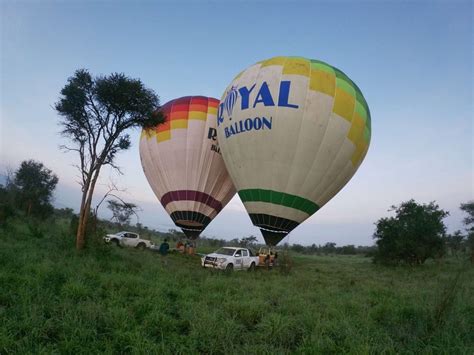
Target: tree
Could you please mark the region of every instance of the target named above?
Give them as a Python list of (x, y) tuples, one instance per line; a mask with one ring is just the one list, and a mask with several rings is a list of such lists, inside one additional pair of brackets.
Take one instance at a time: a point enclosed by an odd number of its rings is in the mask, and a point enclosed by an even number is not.
[(138, 217), (137, 212), (138, 208), (136, 204), (124, 202), (120, 202), (112, 200), (107, 201), (108, 207), (112, 212), (113, 215), (111, 220), (115, 220), (119, 225), (125, 225), (129, 223), (132, 215), (134, 214)]
[(56, 209), (55, 211), (55, 215), (60, 218), (62, 218), (71, 219), (75, 214), (73, 209), (72, 208), (64, 207), (66, 208)]
[(336, 243), (332, 242), (328, 242), (322, 247), (322, 251), (327, 254), (331, 254), (336, 252)]
[(429, 258), (439, 256), (443, 249), (443, 237), (446, 231), (446, 227), (442, 221), (449, 213), (439, 208), (439, 206), (433, 202), (426, 204), (418, 204), (413, 199), (396, 206), (392, 206), (391, 210), (395, 211), (395, 217), (385, 218), (379, 219), (376, 223), (376, 231), (374, 235), (378, 249), (375, 256), (375, 261), (387, 263), (396, 263), (403, 261), (412, 265), (422, 264)]
[(468, 233), (466, 243), (467, 241), (468, 248), (470, 249), (471, 259), (471, 263), (473, 263), (474, 265), (474, 201), (470, 201), (466, 203), (462, 203), (460, 207), (461, 210), (467, 213), (467, 217), (464, 218), (463, 223), (465, 224), (467, 233)]
[(5, 187), (2, 185), (0, 185), (0, 227), (4, 225), (6, 225), (7, 221), (15, 215), (15, 211), (13, 205), (11, 195), (9, 189)]
[(44, 217), (51, 214), (53, 210), (51, 203), (54, 190), (58, 182), (58, 178), (51, 170), (47, 168), (40, 162), (31, 160), (21, 162), (19, 169), (14, 174), (13, 181), (7, 185), (7, 190), (13, 193), (16, 207), (26, 212), (28, 216), (32, 215), (40, 217)]
[(463, 243), (464, 237), (465, 237), (460, 230), (456, 230), (454, 234), (446, 236), (446, 243), (450, 250), (451, 250), (452, 254), (458, 257), (458, 252), (461, 251)]
[(345, 255), (353, 255), (357, 254), (357, 251), (355, 246), (353, 245), (347, 245), (339, 248), (339, 253)]
[(229, 241), (229, 245), (235, 246), (236, 245), (240, 245), (240, 240), (238, 238), (234, 238)]
[(257, 241), (257, 237), (250, 235), (249, 237), (241, 238), (239, 244), (244, 247), (249, 247), (256, 243)]
[(462, 203), (460, 207), (461, 210), (468, 214), (468, 216), (464, 218), (463, 223), (467, 226), (466, 230), (469, 232), (474, 232), (474, 201), (470, 201), (466, 203)]
[(157, 111), (159, 100), (156, 94), (150, 89), (146, 88), (140, 80), (127, 78), (124, 74), (114, 73), (110, 75), (94, 77), (85, 69), (77, 70), (60, 92), (60, 97), (54, 108), (61, 117), (60, 124), (62, 128), (61, 134), (72, 142), (72, 146), (63, 146), (64, 150), (76, 152), (79, 156), (79, 164), (75, 166), (80, 170), (82, 194), (76, 238), (76, 249), (83, 249), (85, 242), (85, 232), (90, 212), (93, 194), (102, 167), (108, 165), (120, 172), (119, 167), (115, 165), (116, 154), (123, 150), (127, 150), (131, 146), (130, 136), (126, 133), (129, 129), (138, 127), (149, 128), (163, 122), (163, 116)]
[(293, 244), (291, 247), (292, 250), (298, 253), (304, 253), (306, 249), (303, 245), (299, 244)]

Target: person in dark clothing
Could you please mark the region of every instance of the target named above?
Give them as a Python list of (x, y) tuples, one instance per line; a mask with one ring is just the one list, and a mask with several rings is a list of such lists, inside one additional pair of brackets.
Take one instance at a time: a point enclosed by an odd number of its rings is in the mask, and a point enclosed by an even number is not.
[(167, 239), (165, 239), (163, 243), (162, 242), (159, 248), (159, 252), (162, 256), (166, 256), (168, 253), (169, 249), (169, 245)]
[(169, 245), (167, 239), (165, 239), (163, 243), (162, 242), (159, 248), (159, 252), (161, 256), (162, 262), (165, 265), (167, 265), (167, 259), (166, 257), (168, 253), (169, 249)]

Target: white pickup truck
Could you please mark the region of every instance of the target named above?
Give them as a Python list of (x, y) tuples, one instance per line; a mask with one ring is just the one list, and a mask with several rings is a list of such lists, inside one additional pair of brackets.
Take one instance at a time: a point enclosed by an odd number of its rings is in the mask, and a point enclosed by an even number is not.
[(135, 247), (141, 249), (149, 248), (153, 247), (153, 243), (149, 240), (139, 238), (141, 237), (136, 233), (123, 231), (115, 234), (108, 234), (103, 238), (106, 243), (111, 243), (120, 246)]
[(258, 266), (259, 260), (258, 256), (254, 256), (250, 249), (237, 247), (222, 247), (213, 253), (205, 255), (201, 259), (201, 266), (207, 268), (213, 268), (231, 271), (234, 270), (246, 270), (253, 271)]

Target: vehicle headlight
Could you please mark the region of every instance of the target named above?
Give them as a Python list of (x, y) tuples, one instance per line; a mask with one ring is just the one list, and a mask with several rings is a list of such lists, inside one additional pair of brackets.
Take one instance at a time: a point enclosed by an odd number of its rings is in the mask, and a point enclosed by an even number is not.
[(215, 260), (219, 263), (224, 263), (226, 260), (226, 258), (217, 258), (217, 260)]

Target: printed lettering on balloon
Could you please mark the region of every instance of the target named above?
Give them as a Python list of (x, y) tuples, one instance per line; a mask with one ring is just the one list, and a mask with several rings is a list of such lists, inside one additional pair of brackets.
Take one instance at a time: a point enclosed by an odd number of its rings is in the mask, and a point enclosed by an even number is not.
[(213, 142), (216, 142), (211, 144), (211, 151), (213, 151), (219, 154), (221, 154), (220, 148), (217, 142), (217, 131), (215, 128), (210, 127), (208, 131), (208, 136), (207, 138)]
[(224, 128), (225, 138), (229, 138), (230, 136), (254, 130), (259, 130), (272, 129), (272, 117), (268, 118), (264, 117), (256, 117), (254, 118), (249, 118), (235, 122)]
[[(232, 121), (232, 115), (238, 100), (241, 106), (237, 105), (241, 111), (257, 108), (260, 106), (270, 107), (274, 106), (283, 107), (294, 109), (298, 109), (299, 106), (290, 102), (291, 81), (281, 81), (279, 86), (278, 97), (274, 97), (267, 82), (263, 81), (258, 87), (256, 83), (250, 86), (243, 86), (239, 88), (233, 85), (227, 92), (224, 99), (219, 105), (217, 115), (217, 125), (219, 126), (224, 123), (224, 115), (226, 114), (228, 121)], [(228, 138), (234, 135), (255, 130), (259, 130), (272, 129), (273, 120), (272, 117), (265, 117), (250, 117), (230, 124), (224, 128), (225, 137)]]

